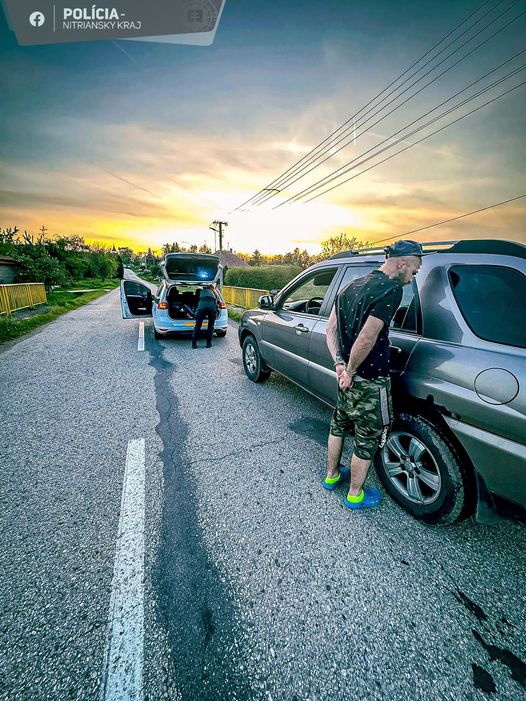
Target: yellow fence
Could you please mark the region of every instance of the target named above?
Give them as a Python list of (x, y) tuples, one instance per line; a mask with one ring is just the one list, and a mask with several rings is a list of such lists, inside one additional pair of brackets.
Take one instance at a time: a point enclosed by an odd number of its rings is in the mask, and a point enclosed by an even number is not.
[(222, 295), (227, 303), (246, 308), (253, 308), (258, 306), (258, 300), (260, 296), (268, 294), (267, 290), (226, 286), (222, 286), (221, 291)]
[(5, 314), (9, 315), (13, 311), (47, 303), (45, 288), (43, 283), (27, 283), (23, 284), (16, 284), (0, 285), (0, 315)]

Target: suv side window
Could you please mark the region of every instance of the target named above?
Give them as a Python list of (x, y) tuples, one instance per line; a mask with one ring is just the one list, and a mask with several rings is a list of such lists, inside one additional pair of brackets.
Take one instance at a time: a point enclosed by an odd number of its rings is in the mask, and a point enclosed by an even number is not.
[(497, 343), (526, 348), (526, 327), (523, 322), (526, 317), (526, 277), (520, 272), (511, 268), (493, 265), (455, 265), (449, 269), (449, 278), (455, 299), (466, 322), (471, 329), (479, 338)]
[(402, 299), (400, 305), (391, 321), (390, 328), (399, 329), (414, 333), (419, 333), (419, 303), (416, 283), (413, 279), (412, 284), (404, 285)]
[(327, 269), (319, 270), (300, 281), (298, 285), (286, 293), (286, 297), (280, 301), (279, 306), (285, 310), (305, 313), (309, 314), (318, 315), (322, 306), (327, 293), (337, 270), (337, 267)]
[(381, 263), (373, 264), (366, 265), (351, 265), (346, 268), (342, 281), (340, 284), (339, 291), (343, 290), (345, 287), (355, 280), (368, 274), (374, 270), (380, 267)]

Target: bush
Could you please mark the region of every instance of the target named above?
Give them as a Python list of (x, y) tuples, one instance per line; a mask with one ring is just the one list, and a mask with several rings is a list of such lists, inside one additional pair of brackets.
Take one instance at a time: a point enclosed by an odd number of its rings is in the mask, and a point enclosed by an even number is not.
[(302, 267), (293, 265), (287, 266), (271, 265), (273, 266), (265, 266), (246, 268), (229, 268), (225, 275), (224, 284), (230, 286), (268, 290), (275, 289), (280, 289), (302, 271)]

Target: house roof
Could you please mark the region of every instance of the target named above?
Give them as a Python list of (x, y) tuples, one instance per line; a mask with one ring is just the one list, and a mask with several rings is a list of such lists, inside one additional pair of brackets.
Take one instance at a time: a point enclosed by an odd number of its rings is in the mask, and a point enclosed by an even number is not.
[(248, 263), (244, 260), (235, 254), (230, 251), (221, 250), (223, 251), (218, 250), (213, 254), (220, 257), (221, 263), (224, 267), (233, 268), (241, 268), (250, 267)]
[(11, 257), (7, 256), (0, 256), (0, 264), (5, 265), (17, 265), (20, 263), (19, 262)]

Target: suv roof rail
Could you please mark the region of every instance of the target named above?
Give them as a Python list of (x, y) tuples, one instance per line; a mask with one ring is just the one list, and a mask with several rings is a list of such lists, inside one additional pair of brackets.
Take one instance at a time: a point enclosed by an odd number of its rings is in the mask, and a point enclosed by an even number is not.
[[(465, 253), (498, 255), (508, 255), (526, 259), (526, 245), (521, 243), (506, 240), (486, 239), (470, 239), (472, 240), (425, 242), (421, 244), (425, 253), (436, 253), (440, 252), (449, 253)], [(385, 247), (377, 246), (343, 251), (332, 255), (328, 260), (352, 257), (360, 255), (367, 255), (373, 253), (385, 253)]]
[[(384, 254), (386, 246), (376, 246), (374, 247), (369, 247), (356, 249), (352, 249), (334, 254), (329, 259), (329, 260), (354, 256), (378, 252)], [(421, 244), (424, 252), (429, 253), (442, 251), (445, 246), (454, 248), (454, 246), (460, 242), (453, 240), (449, 241), (425, 242)]]
[(484, 239), (474, 239), (472, 240), (463, 240), (456, 243), (448, 252), (461, 253), (473, 253), (499, 255), (508, 255), (526, 259), (526, 245), (516, 242), (506, 240)]

